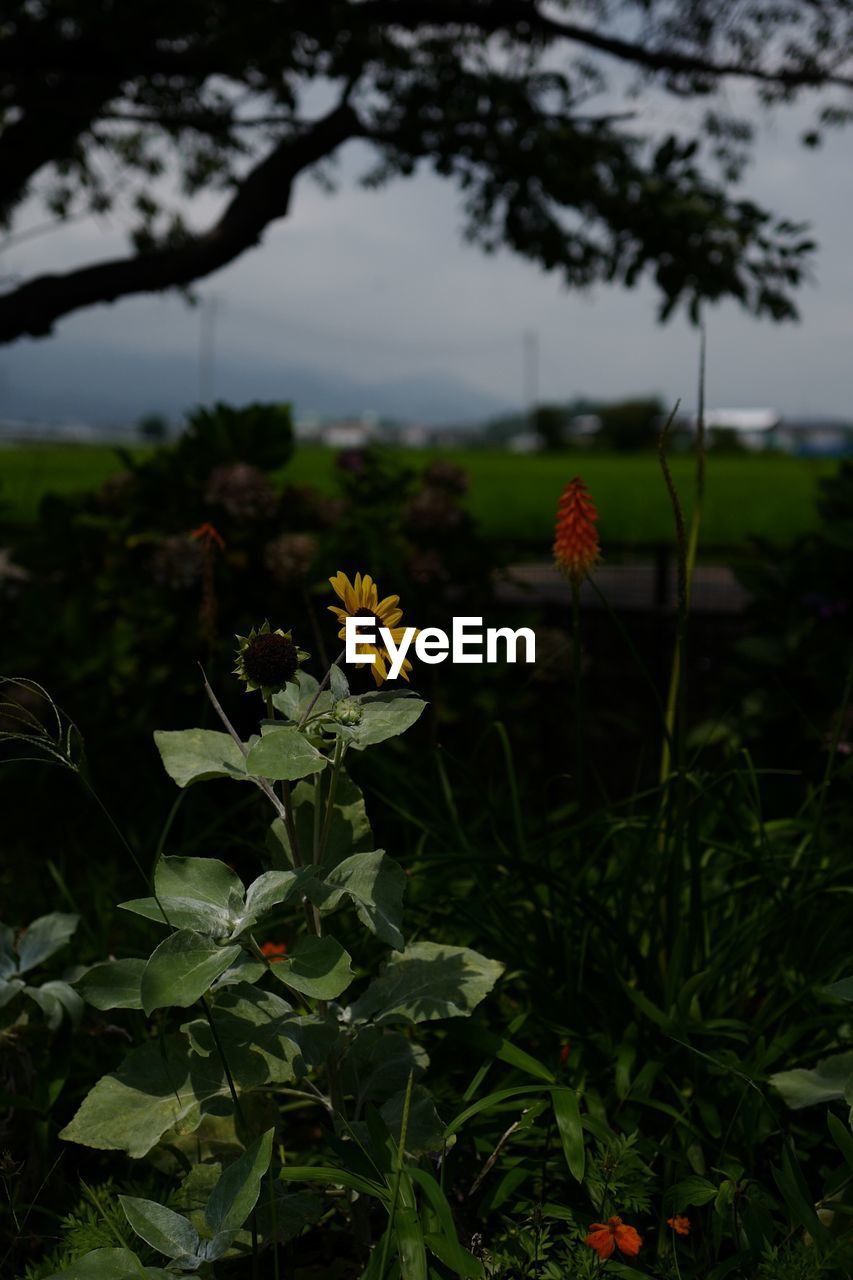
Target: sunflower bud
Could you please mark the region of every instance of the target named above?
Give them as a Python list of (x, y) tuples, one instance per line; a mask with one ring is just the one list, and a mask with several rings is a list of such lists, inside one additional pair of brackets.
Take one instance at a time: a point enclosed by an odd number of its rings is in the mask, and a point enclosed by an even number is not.
[(268, 621), (259, 628), (253, 628), (247, 637), (238, 636), (237, 665), (233, 671), (245, 683), (247, 691), (259, 690), (266, 696), (280, 691), (290, 682), (294, 682), (298, 669), (309, 655), (297, 647), (291, 633), (279, 629), (272, 631)]
[(354, 698), (346, 697), (336, 703), (333, 712), (333, 717), (336, 722), (346, 727), (354, 727), (361, 722), (363, 715), (363, 708)]

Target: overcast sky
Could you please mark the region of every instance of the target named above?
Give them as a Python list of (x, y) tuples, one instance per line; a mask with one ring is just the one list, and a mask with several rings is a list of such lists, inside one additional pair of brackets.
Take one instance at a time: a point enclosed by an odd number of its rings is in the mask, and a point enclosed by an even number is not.
[[(202, 295), (217, 298), (216, 361), (304, 367), (374, 382), (427, 374), (449, 375), (514, 406), (523, 402), (523, 332), (539, 334), (541, 400), (656, 393), (694, 405), (699, 338), (682, 317), (661, 326), (655, 320), (656, 294), (650, 285), (631, 291), (604, 285), (586, 294), (565, 291), (559, 280), (506, 253), (490, 258), (461, 240), (458, 198), (453, 186), (426, 173), (377, 191), (360, 190), (352, 179), (365, 166), (356, 144), (344, 155), (338, 192), (329, 196), (310, 178), (301, 179), (287, 220), (268, 229), (263, 245), (200, 286)], [(801, 290), (801, 323), (780, 325), (750, 319), (731, 304), (710, 312), (708, 326), (708, 401), (711, 406), (772, 406), (788, 413), (853, 414), (853, 255), (850, 248), (853, 199), (852, 132), (835, 133), (815, 152), (797, 143), (800, 111), (769, 117), (762, 125), (754, 164), (747, 172), (741, 190), (782, 215), (810, 221), (819, 244), (815, 283)], [(54, 336), (37, 344), (39, 375), (49, 381), (54, 357), (71, 347), (101, 362), (113, 349), (186, 357), (188, 368), (197, 369), (200, 316), (177, 297), (130, 299), (61, 320)], [(125, 252), (126, 238), (120, 215), (105, 222), (88, 220), (10, 248), (0, 260), (1, 271), (22, 276)], [(17, 347), (2, 353), (3, 369), (14, 372)]]

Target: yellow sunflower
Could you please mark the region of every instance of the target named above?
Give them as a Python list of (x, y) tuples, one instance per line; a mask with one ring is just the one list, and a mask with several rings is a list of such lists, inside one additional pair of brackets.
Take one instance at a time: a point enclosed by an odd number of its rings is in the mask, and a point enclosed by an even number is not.
[[(360, 642), (359, 651), (363, 656), (376, 655), (371, 669), (375, 681), (378, 687), (386, 680), (391, 659), (379, 636), (379, 628), (384, 627), (389, 630), (395, 644), (399, 645), (406, 629), (399, 625), (403, 615), (399, 606), (399, 596), (393, 595), (380, 600), (377, 587), (371, 576), (357, 573), (353, 582), (341, 571), (328, 580), (344, 607), (328, 606), (341, 624), (339, 638), (344, 640), (346, 636), (346, 618), (351, 617), (372, 618), (376, 624), (377, 644), (370, 644), (365, 641)], [(409, 659), (404, 659), (400, 673), (401, 677), (408, 681), (412, 667)]]

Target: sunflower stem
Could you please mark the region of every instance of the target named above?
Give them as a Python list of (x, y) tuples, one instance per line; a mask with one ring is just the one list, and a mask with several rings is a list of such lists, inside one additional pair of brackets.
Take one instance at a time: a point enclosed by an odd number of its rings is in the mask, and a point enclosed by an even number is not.
[(329, 667), (320, 683), (316, 692), (299, 722), (297, 728), (302, 729), (312, 712), (321, 694), (328, 685), (331, 675), (332, 667), (340, 665), (346, 654), (346, 650), (342, 650)]

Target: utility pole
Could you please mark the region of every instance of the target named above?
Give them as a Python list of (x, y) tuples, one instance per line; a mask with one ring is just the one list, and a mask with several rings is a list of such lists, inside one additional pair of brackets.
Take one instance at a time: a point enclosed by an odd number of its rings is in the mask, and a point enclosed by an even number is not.
[(537, 331), (529, 330), (523, 333), (523, 385), (524, 407), (527, 419), (528, 428), (531, 432), (535, 431), (535, 414), (539, 396), (539, 336)]

